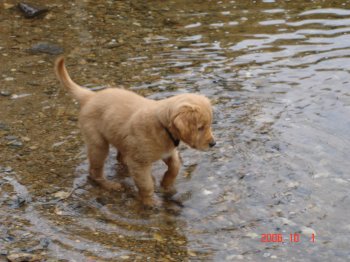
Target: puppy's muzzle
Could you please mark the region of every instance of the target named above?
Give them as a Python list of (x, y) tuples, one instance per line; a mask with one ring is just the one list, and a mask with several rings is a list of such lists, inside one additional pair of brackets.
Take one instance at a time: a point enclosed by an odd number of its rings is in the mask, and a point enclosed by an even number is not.
[(214, 140), (210, 142), (209, 145), (210, 147), (214, 147), (216, 145), (216, 141)]

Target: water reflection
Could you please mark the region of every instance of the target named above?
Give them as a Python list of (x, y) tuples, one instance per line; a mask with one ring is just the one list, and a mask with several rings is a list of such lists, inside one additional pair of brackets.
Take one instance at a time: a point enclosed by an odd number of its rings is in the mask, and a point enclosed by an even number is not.
[[(349, 253), (346, 245), (350, 228), (348, 224), (348, 156), (350, 123), (349, 116), (350, 95), (349, 88), (349, 41), (350, 15), (348, 3), (342, 1), (283, 2), (267, 1), (231, 1), (209, 2), (168, 1), (162, 2), (77, 1), (61, 4), (43, 0), (38, 3), (51, 8), (50, 14), (40, 20), (26, 20), (13, 8), (4, 8), (0, 14), (0, 26), (9, 37), (0, 39), (0, 50), (2, 58), (0, 112), (5, 112), (0, 121), (0, 140), (3, 150), (0, 176), (1, 252), (25, 252), (44, 253), (47, 257), (70, 260), (159, 260), (166, 261), (209, 260), (221, 261), (283, 259), (290, 261), (317, 260), (348, 261)], [(138, 205), (132, 183), (126, 178), (117, 177), (113, 153), (108, 161), (107, 172), (112, 178), (121, 180), (131, 188), (128, 192), (115, 194), (104, 192), (87, 182), (85, 154), (76, 123), (77, 107), (59, 88), (52, 71), (53, 57), (43, 54), (29, 54), (24, 50), (42, 40), (55, 43), (65, 48), (70, 70), (77, 81), (88, 86), (120, 85), (152, 98), (158, 99), (184, 92), (200, 92), (212, 98), (215, 109), (214, 128), (218, 142), (215, 150), (204, 154), (182, 147), (183, 166), (177, 184), (178, 193), (157, 212), (143, 211)], [(261, 234), (282, 233), (286, 243), (260, 243)], [(289, 243), (289, 234), (296, 232), (301, 234), (300, 243)], [(158, 181), (165, 168), (160, 164), (153, 169)], [(59, 196), (69, 193), (76, 186), (74, 193), (67, 200), (59, 201)], [(316, 233), (316, 243), (310, 242), (312, 233)]]

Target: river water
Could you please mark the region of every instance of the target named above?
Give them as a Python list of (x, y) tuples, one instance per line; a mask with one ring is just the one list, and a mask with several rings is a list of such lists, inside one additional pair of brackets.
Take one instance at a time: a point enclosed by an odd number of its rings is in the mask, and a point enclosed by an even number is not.
[[(26, 19), (16, 8), (15, 1), (5, 0), (0, 5), (0, 153), (0, 262), (12, 254), (23, 253), (34, 254), (51, 261), (349, 261), (350, 221), (349, 175), (350, 121), (350, 2), (337, 0), (291, 1), (184, 1), (60, 1), (41, 0), (34, 3), (50, 11), (42, 18)], [(135, 198), (135, 189), (129, 179), (117, 177), (113, 149), (106, 167), (107, 176), (127, 184), (130, 189), (122, 193), (105, 192), (87, 181), (87, 164), (85, 150), (77, 124), (78, 107), (59, 85), (52, 72), (55, 55), (27, 52), (32, 46), (43, 42), (64, 48), (69, 72), (78, 83), (98, 89), (108, 85), (124, 87), (151, 98), (158, 99), (185, 92), (197, 92), (207, 95), (214, 104), (215, 117), (213, 126), (218, 146), (207, 152), (197, 152), (182, 145), (180, 149), (184, 163), (176, 183), (178, 193), (171, 199), (164, 199), (160, 210), (142, 210)], [(159, 182), (165, 167), (156, 163), (153, 173)]]

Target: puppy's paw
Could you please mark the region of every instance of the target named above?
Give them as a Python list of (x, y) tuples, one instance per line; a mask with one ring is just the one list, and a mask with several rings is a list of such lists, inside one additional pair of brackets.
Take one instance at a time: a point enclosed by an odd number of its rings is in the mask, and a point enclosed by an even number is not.
[(161, 190), (161, 191), (166, 197), (170, 197), (176, 194), (177, 192), (176, 188), (174, 186), (164, 187), (162, 185)]
[(119, 191), (123, 190), (123, 186), (120, 183), (116, 182), (106, 181), (107, 182), (106, 185), (106, 189), (113, 191)]
[(140, 199), (143, 205), (146, 209), (158, 209), (162, 204), (161, 200), (157, 197), (146, 197), (148, 198), (144, 198)]
[(89, 177), (92, 181), (96, 183), (100, 186), (108, 190), (113, 191), (119, 191), (123, 190), (123, 186), (121, 184), (117, 182), (109, 181), (103, 178), (104, 179), (99, 178), (97, 179), (93, 177), (89, 176)]

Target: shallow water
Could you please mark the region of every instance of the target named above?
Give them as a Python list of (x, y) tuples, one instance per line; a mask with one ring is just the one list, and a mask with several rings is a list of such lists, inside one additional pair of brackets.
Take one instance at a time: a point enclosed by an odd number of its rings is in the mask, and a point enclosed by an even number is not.
[[(0, 5), (0, 55), (1, 59), (0, 92), (0, 167), (0, 260), (12, 253), (33, 253), (52, 261), (204, 261), (255, 261), (276, 260), (297, 261), (348, 261), (350, 257), (349, 191), (350, 75), (350, 4), (346, 1), (170, 1), (69, 1), (63, 4), (47, 0), (36, 1), (38, 6), (47, 6), (51, 11), (43, 18), (26, 20), (14, 6), (15, 1), (5, 0)], [(60, 87), (52, 72), (54, 55), (26, 52), (30, 47), (41, 42), (48, 42), (64, 48), (69, 71), (77, 82), (90, 87), (113, 85), (122, 86), (154, 99), (158, 99), (185, 92), (199, 92), (206, 95), (213, 101), (215, 112), (214, 129), (218, 145), (208, 152), (198, 152), (184, 146), (180, 148), (184, 163), (176, 184), (178, 193), (157, 211), (143, 210), (137, 203), (132, 182), (115, 175), (115, 151), (111, 152), (106, 171), (110, 178), (124, 181), (131, 189), (123, 193), (107, 193), (86, 181), (87, 164), (84, 146), (77, 125), (78, 107)], [(282, 234), (284, 242), (261, 242), (263, 234)], [(158, 182), (165, 167), (157, 163), (154, 172)], [(290, 242), (290, 234), (301, 234), (299, 242)]]

